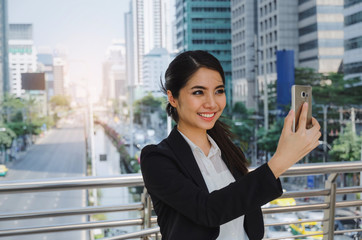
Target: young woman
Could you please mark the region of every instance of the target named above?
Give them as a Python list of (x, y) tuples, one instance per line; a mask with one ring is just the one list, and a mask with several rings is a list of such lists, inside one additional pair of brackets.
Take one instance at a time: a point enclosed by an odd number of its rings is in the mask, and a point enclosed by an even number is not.
[[(282, 192), (279, 176), (318, 145), (318, 140), (321, 135), (319, 123), (313, 117), (313, 127), (307, 131), (306, 127), (300, 127), (296, 133), (292, 132), (293, 113), (291, 111), (286, 118), (276, 152), (269, 162), (249, 173), (248, 164), (242, 151), (231, 142), (231, 134), (226, 126), (218, 120), (226, 104), (224, 72), (218, 60), (209, 53), (202, 51), (189, 51), (180, 54), (171, 62), (166, 72), (164, 89), (168, 97), (167, 113), (176, 121), (177, 125), (166, 139), (157, 145), (146, 146), (141, 152), (141, 168), (145, 185), (152, 199), (163, 239), (179, 240), (206, 240), (215, 239), (230, 240), (239, 239), (243, 240), (248, 239), (254, 240), (263, 238), (264, 228), (261, 206), (280, 196)], [(306, 126), (307, 105), (304, 105), (300, 119), (300, 126)]]

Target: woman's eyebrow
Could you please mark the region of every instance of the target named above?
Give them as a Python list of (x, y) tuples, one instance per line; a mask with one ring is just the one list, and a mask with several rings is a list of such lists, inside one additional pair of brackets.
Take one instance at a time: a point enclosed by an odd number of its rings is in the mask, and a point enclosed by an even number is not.
[[(202, 90), (208, 89), (206, 87), (197, 85), (195, 86), (194, 86), (190, 89), (204, 89)], [(216, 89), (220, 88), (224, 88), (226, 87), (222, 84), (223, 85), (218, 85), (218, 86), (214, 88)]]
[(194, 86), (190, 89), (208, 89), (206, 87), (202, 86)]

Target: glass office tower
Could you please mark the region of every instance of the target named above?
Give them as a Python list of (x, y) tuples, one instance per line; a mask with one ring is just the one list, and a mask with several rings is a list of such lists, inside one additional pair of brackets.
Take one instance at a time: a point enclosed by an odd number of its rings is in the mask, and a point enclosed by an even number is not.
[(231, 53), (231, 23), (230, 0), (176, 0), (176, 42), (177, 50), (180, 52), (191, 50), (204, 50), (214, 55), (220, 61), (225, 73), (227, 97), (227, 104), (231, 106)]

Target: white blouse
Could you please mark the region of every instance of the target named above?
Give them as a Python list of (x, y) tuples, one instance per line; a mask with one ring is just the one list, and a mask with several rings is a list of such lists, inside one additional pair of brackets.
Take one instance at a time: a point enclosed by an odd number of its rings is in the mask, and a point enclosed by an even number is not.
[[(236, 181), (225, 164), (221, 157), (221, 151), (214, 140), (208, 135), (207, 136), (211, 144), (211, 148), (207, 157), (202, 150), (183, 134), (179, 131), (186, 141), (190, 146), (197, 163), (200, 170), (210, 193), (213, 191), (220, 189)], [(244, 220), (244, 215), (220, 226), (220, 233), (217, 240), (229, 240), (231, 239), (248, 240), (248, 237), (245, 231), (243, 226)]]

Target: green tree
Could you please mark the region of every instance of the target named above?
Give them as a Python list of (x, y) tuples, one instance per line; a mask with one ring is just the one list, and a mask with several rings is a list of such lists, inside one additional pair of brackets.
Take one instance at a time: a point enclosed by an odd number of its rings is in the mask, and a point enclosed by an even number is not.
[(9, 128), (5, 126), (1, 126), (0, 129), (0, 146), (4, 146), (6, 148), (10, 148), (11, 146), (12, 141), (16, 136), (16, 134)]
[(361, 156), (362, 138), (362, 137), (357, 135), (356, 133), (352, 131), (352, 124), (347, 124), (347, 125), (344, 129), (343, 134), (340, 134), (338, 138), (333, 142), (331, 151), (330, 152), (330, 156), (333, 161), (355, 161), (360, 160)]
[(60, 108), (58, 107), (68, 110), (70, 109), (70, 100), (68, 96), (60, 95), (54, 95), (56, 96), (52, 96), (50, 100), (50, 103), (53, 109)]
[(135, 122), (142, 123), (143, 119), (148, 116), (147, 114), (153, 113), (157, 111), (161, 114), (164, 98), (155, 98), (150, 92), (149, 94), (138, 100), (134, 102), (134, 116)]
[(295, 84), (306, 85), (311, 85), (313, 88), (313, 102), (320, 104), (324, 104), (340, 106), (359, 104), (362, 102), (362, 96), (360, 93), (362, 89), (362, 86), (354, 86), (361, 80), (355, 79), (351, 79), (345, 80), (343, 74), (339, 73), (330, 73), (326, 74), (318, 73), (313, 69), (309, 68), (295, 68)]
[(1, 101), (1, 105), (2, 113), (1, 111), (2, 118), (5, 123), (7, 122), (18, 121), (23, 121), (23, 112), (25, 108), (25, 104), (23, 100), (19, 98), (18, 98), (14, 95), (9, 94), (5, 94), (5, 95), (2, 102)]
[(284, 121), (284, 119), (280, 118), (279, 118), (270, 125), (270, 128), (267, 130), (263, 127), (259, 129), (257, 134), (258, 138), (257, 142), (260, 150), (263, 150), (267, 152), (271, 153), (275, 152), (277, 147), (281, 132), (283, 127)]
[(225, 116), (225, 118), (221, 119), (231, 127), (231, 131), (235, 134), (236, 138), (235, 140), (239, 142), (240, 142), (241, 147), (245, 153), (247, 151), (249, 144), (253, 135), (255, 126), (255, 122), (251, 117), (254, 113), (254, 109), (247, 109), (244, 103), (242, 102), (236, 102), (233, 107), (232, 111), (234, 116), (230, 117)]

